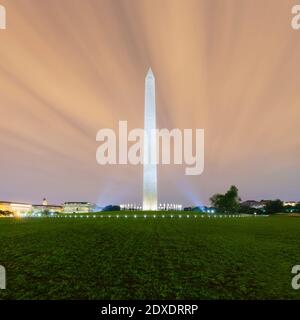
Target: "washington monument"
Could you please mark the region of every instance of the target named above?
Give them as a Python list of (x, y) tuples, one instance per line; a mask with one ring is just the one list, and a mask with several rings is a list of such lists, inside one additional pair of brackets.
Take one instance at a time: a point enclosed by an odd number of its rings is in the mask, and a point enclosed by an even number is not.
[(144, 162), (143, 185), (143, 210), (157, 210), (157, 174), (156, 153), (156, 137), (153, 133), (156, 128), (156, 113), (155, 90), (155, 77), (150, 67), (146, 76), (145, 83), (145, 103), (144, 126)]

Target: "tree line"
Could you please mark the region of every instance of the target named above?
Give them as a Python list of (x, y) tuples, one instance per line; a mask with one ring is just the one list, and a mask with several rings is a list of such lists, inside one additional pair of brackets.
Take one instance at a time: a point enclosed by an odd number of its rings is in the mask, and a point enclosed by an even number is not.
[(279, 199), (265, 201), (264, 208), (255, 208), (245, 205), (241, 204), (241, 199), (239, 196), (237, 187), (233, 185), (229, 189), (225, 194), (217, 194), (213, 195), (210, 199), (212, 205), (218, 213), (231, 214), (237, 213), (260, 214), (265, 214), (288, 213), (300, 213), (300, 203), (296, 204), (296, 206), (284, 206), (284, 202)]

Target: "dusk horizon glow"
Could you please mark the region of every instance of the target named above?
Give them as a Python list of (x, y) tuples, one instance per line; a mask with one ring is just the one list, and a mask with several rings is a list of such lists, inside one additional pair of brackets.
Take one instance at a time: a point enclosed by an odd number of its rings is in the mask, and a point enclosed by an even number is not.
[(40, 203), (45, 196), (52, 205), (70, 201), (87, 201), (103, 205), (129, 203), (143, 204), (143, 165), (98, 165), (95, 157), (97, 148), (96, 133), (102, 128), (117, 129), (119, 120), (127, 120), (130, 128), (144, 128), (144, 79), (150, 65), (155, 75), (156, 85), (156, 112), (158, 128), (205, 129), (205, 159), (203, 175), (187, 176), (184, 171), (185, 165), (157, 165), (158, 203), (180, 203), (184, 205), (208, 205), (210, 197), (215, 193), (223, 193), (232, 185), (237, 185), (242, 200), (278, 199), (300, 201), (300, 142), (298, 125), (300, 114), (299, 76), (300, 72), (300, 32), (291, 29), (291, 8), (295, 1), (275, 2), (271, 0), (222, 1), (218, 0), (161, 1), (157, 0), (84, 0), (45, 1), (33, 0), (0, 0), (7, 13), (7, 28), (0, 31), (0, 145), (1, 149), (0, 172), (0, 201)]

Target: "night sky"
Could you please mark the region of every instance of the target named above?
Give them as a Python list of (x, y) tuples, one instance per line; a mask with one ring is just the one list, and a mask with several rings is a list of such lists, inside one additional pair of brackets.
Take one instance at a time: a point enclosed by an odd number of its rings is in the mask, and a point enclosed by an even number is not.
[(7, 10), (7, 30), (0, 30), (0, 200), (40, 202), (45, 196), (51, 204), (67, 201), (92, 201), (100, 204), (142, 202), (142, 166), (99, 166), (96, 162), (96, 132), (102, 128), (117, 128), (119, 120), (128, 120), (130, 128), (143, 127), (144, 105), (144, 78), (150, 65), (156, 78), (158, 128), (200, 128), (205, 130), (205, 172), (199, 176), (184, 176), (185, 165), (158, 166), (158, 190), (159, 202), (173, 202), (187, 205), (206, 204), (213, 193), (225, 191), (232, 184), (238, 185), (242, 199), (265, 199), (300, 200), (300, 32), (291, 28), (291, 9), (295, 1), (279, 0), (80, 0), (0, 0)]

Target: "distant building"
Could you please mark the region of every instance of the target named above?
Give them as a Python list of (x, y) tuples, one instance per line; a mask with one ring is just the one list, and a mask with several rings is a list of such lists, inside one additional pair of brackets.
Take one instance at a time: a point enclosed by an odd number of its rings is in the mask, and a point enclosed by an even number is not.
[(262, 201), (259, 202), (254, 200), (248, 200), (243, 202), (242, 201), (241, 205), (247, 207), (255, 209), (262, 209), (265, 205), (266, 204)]
[(271, 201), (269, 200), (261, 200), (260, 203), (264, 206), (265, 206)]
[(0, 201), (0, 210), (3, 211), (7, 211), (11, 212), (16, 215), (18, 215), (27, 214), (32, 212), (32, 205), (30, 204), (24, 203), (10, 202), (4, 201)]
[(63, 206), (59, 205), (49, 205), (47, 200), (44, 197), (42, 204), (32, 205), (32, 209), (33, 213), (58, 213), (62, 212), (63, 208)]
[(290, 206), (295, 207), (298, 203), (299, 202), (293, 201), (284, 201), (283, 205), (286, 206)]
[(97, 208), (97, 207), (95, 204), (87, 202), (65, 202), (63, 205), (63, 212), (66, 213), (84, 213), (95, 212)]

